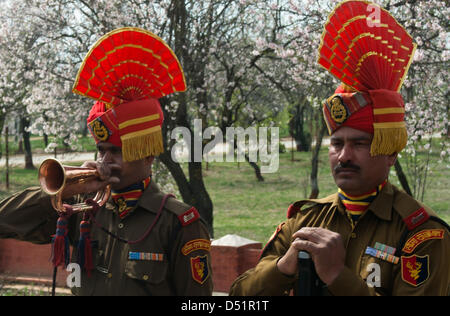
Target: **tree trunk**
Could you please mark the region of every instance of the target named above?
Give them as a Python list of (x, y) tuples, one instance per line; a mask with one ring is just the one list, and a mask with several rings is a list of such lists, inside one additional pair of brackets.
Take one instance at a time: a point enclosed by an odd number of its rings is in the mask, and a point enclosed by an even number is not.
[[(0, 136), (2, 133), (6, 116), (5, 114), (0, 112)], [(1, 136), (0, 138), (0, 160), (2, 157), (2, 140), (3, 140)], [(5, 140), (6, 142), (6, 137)], [(6, 147), (6, 144), (5, 145)]]
[[(244, 153), (245, 159), (250, 165), (254, 170), (255, 174), (256, 177), (259, 182), (264, 182), (264, 179), (261, 172), (260, 168), (257, 163), (250, 161), (250, 158), (247, 153)], [(238, 150), (237, 142), (235, 141), (233, 141), (235, 151)], [(227, 141), (228, 143), (228, 140)]]
[[(44, 131), (43, 139), (44, 141), (44, 145), (46, 149), (48, 146), (48, 136), (46, 132)], [(47, 114), (46, 116), (44, 112), (42, 115), (45, 122), (48, 122), (49, 118), (48, 120)], [(84, 125), (87, 126), (87, 124)]]
[(291, 136), (295, 139), (297, 151), (302, 152), (307, 152), (311, 150), (311, 136), (304, 131), (304, 116), (305, 106), (299, 103), (295, 107), (294, 112), (293, 110), (293, 115), (289, 122), (289, 132)]
[(311, 193), (309, 197), (311, 199), (316, 199), (319, 195), (318, 174), (318, 170), (320, 151), (322, 143), (323, 138), (327, 129), (327, 128), (322, 119), (320, 119), (321, 124), (320, 122), (321, 127), (317, 136), (315, 148), (313, 149), (312, 160), (312, 166), (310, 179), (311, 181)]
[(44, 131), (43, 139), (44, 141), (44, 145), (46, 149), (48, 146), (48, 136)]
[(30, 170), (36, 169), (34, 168), (32, 157), (32, 151), (31, 147), (30, 136), (31, 136), (29, 131), (27, 131), (28, 128), (30, 123), (28, 118), (22, 116), (21, 121), (21, 130), (23, 137), (24, 151), (25, 165), (25, 169)]
[(205, 186), (203, 178), (202, 169), (202, 162), (190, 162), (189, 165), (189, 174), (190, 192), (192, 192), (192, 196), (189, 203), (197, 208), (200, 214), (205, 221), (209, 232), (212, 238), (214, 236), (213, 221), (213, 204), (208, 192)]
[(88, 136), (88, 126), (87, 124), (83, 124), (82, 133), (82, 137), (85, 138)]
[[(177, 184), (184, 202), (193, 206), (196, 208), (205, 222), (211, 236), (214, 237), (213, 222), (213, 204), (207, 191), (203, 180), (202, 167), (202, 162), (194, 162), (194, 153), (193, 149), (194, 143), (193, 132), (190, 127), (190, 120), (187, 109), (189, 102), (200, 105), (201, 103), (207, 111), (208, 101), (207, 92), (198, 90), (199, 87), (204, 91), (206, 62), (204, 62), (210, 47), (210, 35), (207, 30), (209, 26), (205, 25), (205, 32), (193, 35), (188, 32), (189, 15), (186, 5), (186, 1), (180, 0), (175, 1), (171, 1), (168, 8), (169, 24), (169, 45), (173, 48), (175, 53), (184, 67), (184, 72), (188, 81), (189, 90), (199, 92), (193, 93), (193, 100), (188, 101), (185, 94), (178, 94), (170, 98), (177, 101), (178, 107), (175, 116), (167, 111), (166, 107), (170, 107), (170, 101), (166, 98), (160, 99), (165, 118), (163, 127), (164, 143), (167, 152), (160, 155), (160, 159), (169, 170)], [(176, 127), (185, 127), (189, 129), (191, 137), (191, 160), (188, 164), (189, 181), (179, 163), (173, 161), (170, 152), (174, 143), (169, 139), (170, 135), (169, 131)], [(193, 53), (188, 51), (187, 44), (190, 40), (189, 36), (195, 36), (203, 41), (202, 50), (198, 50)], [(206, 114), (202, 114), (200, 111), (196, 114), (202, 119), (203, 128), (207, 127)]]
[(264, 179), (261, 173), (261, 172), (260, 168), (257, 163), (253, 162), (250, 161), (248, 156), (249, 155), (245, 154), (245, 157), (247, 161), (254, 170), (255, 174), (256, 177), (259, 182), (264, 182)]
[(214, 237), (213, 220), (213, 205), (205, 186), (203, 180), (201, 163), (189, 162), (189, 176), (190, 180), (188, 181), (180, 164), (173, 161), (170, 152), (167, 151), (160, 155), (160, 159), (168, 169), (176, 182), (180, 193), (184, 202), (195, 207), (198, 211), (202, 218), (206, 223), (207, 228), (211, 236)]
[(5, 131), (5, 151), (6, 159), (5, 163), (6, 177), (5, 181), (6, 183), (6, 190), (8, 191), (10, 187), (9, 176), (9, 130), (8, 126), (6, 126)]
[[(170, 100), (166, 98), (159, 99), (163, 110), (165, 119), (162, 127), (164, 138), (164, 144), (165, 152), (159, 156), (160, 160), (168, 169), (177, 184), (180, 193), (184, 202), (195, 207), (205, 222), (211, 237), (214, 237), (213, 220), (213, 204), (208, 193), (203, 180), (202, 167), (202, 162), (194, 162), (194, 134), (188, 123), (186, 94), (179, 94), (173, 98), (179, 103), (175, 119), (167, 110), (167, 107), (170, 106)], [(170, 130), (176, 127), (185, 127), (190, 130), (191, 140), (190, 148), (191, 156), (191, 161), (188, 162), (188, 168), (189, 180), (183, 169), (179, 163), (172, 160), (171, 154), (171, 150), (174, 144), (170, 137)]]

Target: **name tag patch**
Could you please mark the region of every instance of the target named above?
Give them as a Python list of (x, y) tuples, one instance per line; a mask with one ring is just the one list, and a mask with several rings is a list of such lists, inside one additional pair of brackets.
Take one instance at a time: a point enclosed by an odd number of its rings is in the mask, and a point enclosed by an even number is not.
[(181, 223), (183, 227), (188, 225), (200, 218), (200, 216), (197, 210), (193, 207), (186, 212), (178, 216), (178, 218)]
[(211, 242), (210, 240), (202, 239), (197, 239), (189, 241), (185, 244), (181, 250), (182, 254), (186, 256), (187, 255), (192, 252), (198, 250), (204, 250), (209, 252), (211, 247)]
[(443, 239), (444, 235), (444, 230), (440, 229), (426, 229), (428, 230), (423, 230), (417, 233), (410, 238), (408, 240), (402, 250), (406, 253), (410, 254), (411, 253), (415, 250), (417, 246), (424, 242), (428, 240), (437, 239)]

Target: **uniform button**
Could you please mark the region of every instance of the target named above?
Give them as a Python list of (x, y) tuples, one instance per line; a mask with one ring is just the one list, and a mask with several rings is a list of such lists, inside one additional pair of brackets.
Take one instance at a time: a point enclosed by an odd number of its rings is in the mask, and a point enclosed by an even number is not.
[(147, 281), (149, 278), (149, 276), (147, 275), (143, 275), (143, 280)]
[(354, 239), (357, 237), (356, 233), (352, 232), (354, 233), (351, 233), (351, 238)]
[(123, 223), (119, 223), (118, 226), (119, 229), (122, 229), (124, 227)]

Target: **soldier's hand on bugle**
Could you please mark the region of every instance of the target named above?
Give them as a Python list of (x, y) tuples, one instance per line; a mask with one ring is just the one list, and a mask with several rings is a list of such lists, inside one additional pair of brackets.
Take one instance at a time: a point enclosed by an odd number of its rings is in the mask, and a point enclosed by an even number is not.
[(80, 182), (72, 185), (66, 189), (62, 193), (62, 200), (67, 199), (78, 194), (85, 194), (94, 193), (103, 190), (107, 185), (119, 183), (120, 181), (119, 177), (121, 169), (121, 167), (119, 164), (109, 163), (105, 163), (100, 159), (96, 161), (88, 161), (84, 163), (81, 167), (94, 169), (98, 171), (99, 177), (97, 178), (90, 178)]

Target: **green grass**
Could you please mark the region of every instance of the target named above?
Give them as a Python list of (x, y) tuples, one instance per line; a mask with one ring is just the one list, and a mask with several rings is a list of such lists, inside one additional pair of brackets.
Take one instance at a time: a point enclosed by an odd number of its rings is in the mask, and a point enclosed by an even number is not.
[[(79, 136), (74, 146), (76, 146), (76, 150), (82, 152), (91, 152), (96, 150), (96, 145), (92, 137), (88, 135), (85, 137)], [(46, 147), (44, 142), (43, 137), (32, 135), (30, 139), (31, 148), (32, 148), (34, 152), (44, 152), (45, 147)], [(9, 136), (8, 148), (10, 153), (10, 155), (21, 154), (19, 151), (19, 144), (14, 136)], [(63, 143), (63, 139), (58, 139), (50, 136), (48, 140), (49, 144), (54, 142), (58, 144), (57, 151), (64, 151), (71, 150), (70, 147), (65, 147)], [(0, 152), (5, 156), (5, 140), (2, 134), (2, 138), (0, 142)]]
[[(294, 162), (291, 161), (291, 152), (280, 155), (279, 172), (271, 174), (264, 174), (265, 182), (258, 182), (251, 167), (246, 163), (210, 163), (207, 171), (204, 165), (204, 180), (214, 205), (214, 227), (216, 239), (228, 234), (237, 234), (244, 237), (265, 243), (272, 234), (279, 223), (285, 220), (288, 206), (295, 201), (303, 199), (309, 195), (310, 189), (309, 178), (311, 153), (295, 153)], [(450, 185), (450, 171), (444, 163), (432, 163), (433, 173), (429, 178), (424, 203), (437, 212), (445, 221), (450, 222), (450, 203), (447, 199)], [(0, 167), (0, 200), (15, 192), (33, 185), (38, 185), (37, 170), (30, 171), (17, 168), (12, 169), (10, 176), (11, 182), (11, 190), (6, 193), (4, 185), (5, 170)], [(320, 157), (319, 176), (320, 198), (336, 192), (336, 187), (331, 175), (328, 161), (327, 150), (323, 149)], [(389, 178), (392, 183), (400, 187), (394, 171)]]
[(0, 167), (0, 200), (12, 194), (12, 193), (20, 191), (28, 187), (33, 186), (39, 185), (38, 177), (37, 174), (37, 170), (25, 170), (21, 168), (11, 168), (9, 172), (10, 186), (9, 191), (6, 191), (5, 167)]
[[(51, 296), (51, 287), (41, 284), (27, 283), (29, 284), (23, 283), (11, 282), (0, 280), (0, 296)], [(55, 295), (58, 296), (72, 296), (69, 290), (65, 288), (56, 288)]]

